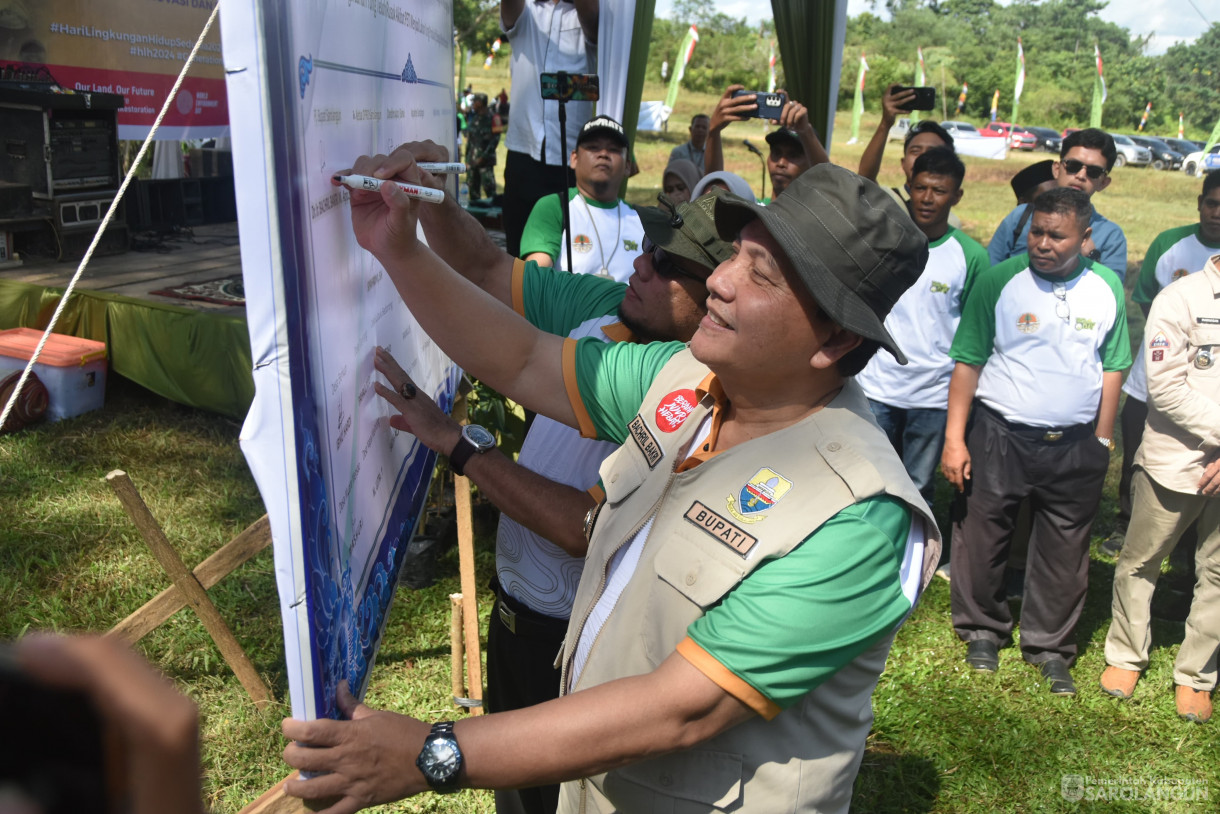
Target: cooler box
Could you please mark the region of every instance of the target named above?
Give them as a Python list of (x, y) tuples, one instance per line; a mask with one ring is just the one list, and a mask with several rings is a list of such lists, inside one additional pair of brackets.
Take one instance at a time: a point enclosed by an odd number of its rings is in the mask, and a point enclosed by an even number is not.
[[(49, 421), (57, 421), (103, 407), (107, 365), (105, 343), (61, 334), (51, 334), (33, 370), (47, 388), (50, 400), (47, 414)], [(0, 330), (0, 379), (10, 372), (24, 369), (42, 336), (42, 331), (26, 328)]]

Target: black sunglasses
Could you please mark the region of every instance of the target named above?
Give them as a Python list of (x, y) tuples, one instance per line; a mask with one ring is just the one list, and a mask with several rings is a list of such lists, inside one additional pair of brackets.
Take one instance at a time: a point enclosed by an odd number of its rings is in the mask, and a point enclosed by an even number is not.
[(698, 275), (687, 270), (672, 260), (666, 251), (655, 244), (646, 234), (641, 243), (643, 252), (652, 256), (653, 267), (658, 274), (667, 280), (675, 280), (683, 277), (697, 281), (701, 283), (706, 283), (706, 276)]
[(1064, 169), (1069, 175), (1077, 175), (1083, 167), (1088, 178), (1095, 181), (1101, 178), (1107, 171), (1104, 167), (1088, 164), (1078, 160), (1072, 159), (1068, 159), (1061, 162)]

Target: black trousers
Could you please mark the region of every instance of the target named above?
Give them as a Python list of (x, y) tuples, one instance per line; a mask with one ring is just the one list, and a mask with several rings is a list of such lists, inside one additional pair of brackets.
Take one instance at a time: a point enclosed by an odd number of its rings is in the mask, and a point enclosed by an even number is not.
[(505, 231), (507, 252), (514, 257), (520, 257), (520, 243), (525, 225), (537, 201), (546, 195), (562, 193), (575, 184), (574, 174), (566, 163), (562, 166), (544, 164), (525, 153), (509, 151), (505, 162), (502, 216)]
[[(492, 713), (522, 708), (557, 698), (560, 693), (560, 671), (553, 666), (566, 634), (568, 622), (536, 613), (503, 592), (497, 581), (493, 579), (492, 588), (497, 597), (492, 609), (488, 632), (487, 659), (487, 694), (485, 700), (488, 711)], [(555, 814), (558, 802), (559, 785), (495, 792), (497, 814)]]
[(1020, 646), (1024, 659), (1037, 664), (1059, 656), (1070, 663), (1076, 657), (1075, 629), (1081, 614), (1087, 589), (1090, 530), (1098, 508), (1110, 455), (1086, 425), (1069, 432), (1060, 441), (1044, 441), (1034, 432), (1017, 428), (977, 403), (966, 439), (972, 462), (972, 477), (954, 509), (951, 597), (952, 620), (957, 636), (966, 641), (985, 639), (1000, 645), (1010, 642), (1014, 625), (1004, 589), (1004, 573), (1020, 502), (1028, 497), (1031, 508), (1031, 528), (1021, 620)]

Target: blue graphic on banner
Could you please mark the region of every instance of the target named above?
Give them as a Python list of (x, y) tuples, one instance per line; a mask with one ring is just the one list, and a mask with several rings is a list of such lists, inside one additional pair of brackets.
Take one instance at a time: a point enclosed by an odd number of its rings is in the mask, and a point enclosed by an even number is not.
[(419, 78), (414, 67), (410, 53), (401, 73), (397, 74), (338, 63), (302, 56), (298, 59), (298, 73), (300, 81), (300, 94), (303, 99), (315, 69), (325, 69), (413, 84), (418, 84), (450, 89), (451, 84), (439, 81)]

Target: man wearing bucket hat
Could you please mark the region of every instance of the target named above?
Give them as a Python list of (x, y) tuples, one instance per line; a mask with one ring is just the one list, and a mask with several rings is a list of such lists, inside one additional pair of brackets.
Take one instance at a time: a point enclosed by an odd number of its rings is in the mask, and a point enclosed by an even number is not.
[[(612, 344), (564, 339), (538, 331), (468, 283), (415, 239), (417, 203), (395, 193), (353, 195), (353, 226), (359, 242), (379, 258), (423, 326), (457, 362), (506, 394), (587, 434), (623, 444), (600, 468), (607, 500), (589, 522), (590, 544), (563, 651), (563, 697), (528, 709), (435, 725), (362, 706), (343, 689), (338, 702), (352, 721), (284, 721), (285, 735), (311, 745), (286, 748), (290, 765), (330, 774), (287, 784), (288, 793), (301, 797), (340, 796), (335, 812), (432, 790), (451, 791), (465, 786), (518, 787), (565, 779), (560, 811), (720, 810), (745, 812), (846, 811), (871, 721), (870, 698), (895, 631), (931, 575), (940, 548), (934, 521), (850, 376), (879, 348), (903, 357), (882, 320), (927, 261), (927, 241), (899, 206), (872, 183), (834, 165), (819, 165), (803, 175), (769, 208), (726, 195), (716, 200), (715, 222), (722, 239), (736, 238), (734, 255), (708, 277), (708, 311), (690, 343)], [(407, 156), (360, 158), (353, 171), (420, 181), (425, 177)], [(467, 332), (457, 315), (469, 315), (484, 329)]]
[[(496, 542), (495, 602), (488, 627), (486, 705), (494, 713), (542, 703), (559, 695), (560, 675), (553, 662), (564, 639), (587, 544), (583, 530), (584, 516), (605, 496), (598, 485), (598, 467), (618, 444), (582, 438), (577, 430), (540, 415), (533, 421), (516, 462), (495, 448), (470, 446), (462, 439), (474, 433), (489, 439), (491, 435), (463, 428), (428, 398), (416, 398), (408, 375), (387, 351), (379, 348), (374, 364), (391, 386), (376, 385), (377, 392), (401, 412), (390, 421), (449, 459), (502, 511)], [(531, 263), (496, 264), (500, 253), (474, 219), (449, 201), (425, 222), (425, 234), (442, 258), (465, 270), (494, 269), (478, 279), (484, 289), (506, 295), (502, 301), (543, 330), (575, 339), (591, 336), (603, 342), (689, 341), (706, 311), (706, 279), (716, 265), (731, 255), (731, 245), (718, 237), (712, 217), (714, 195), (696, 204), (641, 208), (646, 252), (636, 257), (634, 275), (624, 284), (589, 275), (571, 275)], [(551, 784), (528, 789), (496, 791), (499, 811), (555, 812), (560, 787)]]

